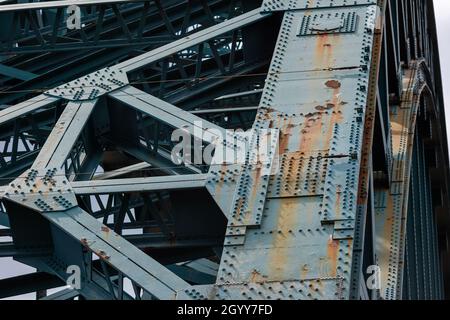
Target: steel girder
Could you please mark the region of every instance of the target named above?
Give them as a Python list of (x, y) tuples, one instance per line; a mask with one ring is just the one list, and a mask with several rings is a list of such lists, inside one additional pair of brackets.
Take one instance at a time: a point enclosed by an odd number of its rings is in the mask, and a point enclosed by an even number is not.
[[(195, 19), (199, 28), (209, 19), (204, 13), (211, 13), (225, 2), (192, 2), (187, 5), (182, 1), (176, 0), (162, 2), (158, 0), (128, 1), (53, 1), (32, 3), (7, 4), (0, 6), (3, 27), (13, 32), (2, 35), (2, 54), (52, 52), (79, 49), (107, 48), (127, 46), (136, 46), (162, 44), (167, 43), (192, 31), (189, 19)], [(69, 14), (67, 8), (73, 5), (77, 5), (82, 13), (82, 28), (74, 30), (68, 30), (67, 25)], [(169, 34), (148, 36), (149, 31), (162, 27), (168, 29)], [(155, 19), (159, 24), (148, 25), (147, 20)], [(203, 12), (203, 18), (199, 20), (196, 16), (199, 12)], [(171, 17), (165, 12), (168, 7), (174, 17)], [(182, 31), (178, 33), (174, 31), (181, 26)], [(222, 5), (222, 13), (225, 11)]]
[[(117, 4), (121, 19), (112, 12), (103, 16), (98, 14), (98, 8), (93, 1), (90, 5), (84, 4), (85, 11), (92, 11), (91, 15), (83, 14), (82, 21), (85, 25), (84, 29), (69, 31), (68, 35), (64, 20), (61, 13), (58, 21), (54, 19), (55, 13), (51, 7), (48, 14), (39, 7), (28, 11), (7, 11), (2, 14), (2, 23), (20, 23), (19, 16), (25, 15), (24, 19), (36, 16), (35, 20), (42, 21), (35, 31), (41, 33), (42, 43), (36, 43), (36, 38), (29, 24), (17, 25), (17, 32), (22, 32), (24, 38), (13, 32), (7, 34), (5, 38), (0, 39), (1, 49), (0, 81), (4, 87), (8, 87), (8, 94), (3, 90), (0, 99), (2, 104), (13, 104), (46, 86), (50, 88), (101, 68), (129, 58), (138, 54), (152, 49), (206, 27), (242, 13), (243, 7), (238, 0), (232, 6), (230, 0), (220, 0), (207, 2), (176, 0), (170, 0), (159, 6), (159, 1), (146, 1)], [(4, 50), (16, 50), (13, 56)], [(16, 43), (6, 40), (10, 38), (20, 42)], [(152, 40), (146, 39), (146, 34), (152, 36)], [(4, 30), (15, 29), (5, 26)], [(59, 35), (60, 28), (64, 34)], [(60, 12), (66, 12), (61, 7)], [(150, 7), (144, 10), (143, 6)], [(58, 3), (52, 0), (52, 4)]]
[[(2, 115), (2, 123), (7, 123), (21, 117), (64, 100), (69, 100), (67, 104), (63, 103), (62, 110), (54, 127), (30, 169), (10, 185), (3, 194), (3, 202), (8, 209), (17, 205), (18, 195), (25, 196), (20, 202), (29, 209), (21, 209), (26, 215), (36, 211), (50, 222), (50, 227), (56, 235), (50, 237), (50, 242), (41, 245), (53, 247), (51, 257), (26, 262), (42, 270), (55, 273), (64, 279), (68, 277), (62, 272), (70, 260), (81, 259), (78, 264), (83, 270), (83, 287), (79, 292), (84, 296), (91, 298), (108, 295), (114, 298), (124, 297), (123, 278), (129, 278), (136, 289), (135, 298), (169, 298), (182, 289), (188, 289), (189, 285), (165, 268), (159, 270), (168, 277), (164, 280), (151, 275), (160, 265), (81, 209), (77, 207), (76, 193), (70, 184), (71, 177), (83, 164), (82, 156), (90, 153), (88, 145), (96, 143), (82, 138), (89, 133), (89, 121), (94, 109), (105, 107), (106, 95), (110, 94), (111, 100), (108, 104), (114, 105), (113, 99), (130, 106), (134, 110), (168, 125), (181, 128), (194, 125), (195, 121), (204, 120), (130, 86), (125, 72), (146, 67), (150, 62), (160, 60), (164, 55), (159, 59), (150, 56), (148, 62), (138, 61), (136, 66), (131, 66), (126, 70), (119, 65), (75, 81), (67, 91), (72, 92), (77, 83), (91, 77), (99, 79), (106, 75), (114, 88), (100, 89), (106, 87), (95, 80), (93, 82), (98, 89), (86, 86), (90, 93), (86, 96), (79, 93), (69, 97), (64, 91), (67, 85), (45, 92), (45, 104), (39, 98), (24, 102), (29, 108), (23, 109), (21, 105), (6, 109)], [(129, 214), (130, 192), (143, 194), (142, 198), (145, 208), (157, 216), (161, 214), (161, 210), (151, 210), (155, 205), (153, 197), (145, 194), (151, 191), (165, 191), (183, 189), (194, 189), (192, 182), (198, 180), (197, 188), (204, 188), (206, 178), (203, 174), (191, 177), (185, 176), (179, 179), (178, 187), (170, 187), (164, 178), (165, 184), (149, 188), (151, 182), (147, 179), (142, 180), (144, 187), (136, 189), (136, 180), (125, 180), (132, 187), (127, 191), (123, 189), (123, 185), (117, 189), (111, 185), (102, 190), (100, 186), (92, 188), (98, 191), (91, 193), (85, 188), (79, 193), (80, 197), (84, 194), (95, 195), (99, 193), (116, 194), (122, 195), (119, 212), (114, 217), (114, 230), (121, 233), (124, 226), (125, 215)], [(162, 50), (172, 56), (178, 52), (183, 51), (225, 33), (239, 29), (266, 17), (257, 10), (225, 22), (218, 27), (213, 27), (196, 33), (194, 39), (184, 38)], [(30, 246), (27, 237), (21, 237), (17, 234), (25, 232), (20, 218), (14, 217), (9, 219), (13, 226), (14, 246), (20, 250)], [(91, 275), (94, 262), (90, 257), (89, 250), (100, 257), (103, 282), (99, 284)], [(72, 238), (81, 243), (76, 250), (64, 258), (61, 243), (73, 243)], [(190, 248), (197, 246), (193, 241), (189, 242), (179, 238), (180, 248)], [(165, 217), (154, 217), (164, 232), (167, 227)], [(158, 248), (158, 240), (149, 238), (148, 243), (144, 248)], [(222, 57), (213, 49), (216, 63), (220, 65)], [(130, 153), (130, 141), (126, 141), (124, 147)], [(208, 127), (223, 130), (212, 122)], [(178, 248), (170, 243), (159, 247)], [(120, 82), (114, 75), (124, 74)], [(83, 145), (81, 149), (77, 148), (80, 137)], [(207, 246), (207, 238), (203, 239), (201, 246)], [(49, 225), (38, 217), (42, 226)], [(217, 246), (221, 243), (214, 240), (211, 245)], [(211, 43), (202, 46), (215, 48)], [(48, 196), (47, 200), (40, 199), (44, 194)], [(142, 247), (142, 236), (139, 241), (138, 246)], [(142, 55), (141, 59), (148, 59), (148, 55)], [(120, 280), (112, 280), (117, 274)], [(159, 154), (158, 149), (150, 153)], [(227, 53), (234, 55), (234, 49)], [(231, 61), (228, 67), (235, 67)], [(137, 223), (134, 217), (130, 223)], [(145, 228), (153, 228), (149, 225)], [(207, 37), (202, 35), (211, 34)]]
[[(82, 268), (82, 287), (79, 291), (67, 290), (52, 298), (62, 298), (163, 299), (440, 299), (448, 292), (448, 277), (443, 271), (448, 260), (448, 157), (432, 1), (322, 1), (312, 4), (308, 1), (265, 0), (252, 2), (253, 9), (216, 25), (210, 14), (207, 26), (188, 35), (171, 31), (171, 23), (162, 16), (169, 33), (175, 34), (168, 44), (97, 71), (62, 85), (0, 112), (0, 133), (5, 137), (0, 169), (7, 185), (0, 187), (2, 220), (14, 242), (1, 249), (18, 260), (66, 280), (66, 267), (75, 264)], [(211, 127), (219, 132), (242, 125), (248, 127), (255, 113), (253, 141), (263, 138), (257, 135), (260, 129), (272, 129), (269, 137), (279, 146), (273, 160), (279, 164), (279, 171), (266, 174), (250, 164), (176, 165), (171, 161), (170, 133), (177, 128), (186, 129), (205, 144), (211, 141)], [(368, 267), (380, 268), (381, 288), (368, 287)], [(141, 229), (144, 234), (132, 235), (123, 231)], [(135, 293), (123, 289), (128, 278)], [(254, 30), (268, 34), (265, 40), (257, 37)], [(269, 30), (278, 33), (278, 40), (271, 39)], [(52, 6), (64, 5), (65, 1), (54, 1)], [(203, 6), (215, 1), (197, 1)], [(254, 150), (249, 150), (248, 159), (255, 156)], [(107, 172), (97, 173), (100, 164)], [(276, 21), (282, 17), (279, 33)], [(267, 58), (272, 60), (267, 74)], [(19, 73), (16, 78), (29, 77)]]

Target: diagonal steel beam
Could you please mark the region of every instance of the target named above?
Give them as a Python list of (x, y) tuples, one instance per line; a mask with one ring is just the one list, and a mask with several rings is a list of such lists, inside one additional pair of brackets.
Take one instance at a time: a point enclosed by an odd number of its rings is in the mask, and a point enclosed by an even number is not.
[(36, 74), (26, 71), (13, 67), (8, 66), (3, 64), (0, 64), (0, 75), (2, 75), (25, 81), (33, 79), (38, 76)]
[(198, 174), (194, 175), (182, 175), (158, 177), (141, 178), (119, 179), (99, 181), (88, 181), (72, 182), (71, 185), (76, 195), (86, 195), (105, 194), (118, 193), (139, 192), (143, 192), (167, 190), (196, 189), (205, 187), (207, 178), (207, 174)]
[(79, 208), (74, 208), (65, 212), (51, 212), (43, 213), (44, 217), (76, 239), (80, 241), (89, 249), (114, 268), (122, 272), (134, 282), (150, 294), (158, 299), (171, 299), (177, 290), (180, 290), (191, 287), (187, 283), (163, 266), (107, 227), (97, 220)]
[(148, 150), (143, 147), (128, 146), (125, 142), (118, 141), (120, 142), (115, 141), (117, 149), (130, 155), (137, 159), (146, 163), (169, 175), (185, 174), (188, 173), (193, 174), (200, 173), (199, 170), (194, 167), (189, 165), (183, 166), (176, 166), (171, 159), (170, 154), (166, 154), (166, 152), (158, 151), (158, 155), (152, 155)]
[(17, 118), (28, 114), (39, 109), (50, 105), (58, 101), (59, 99), (54, 97), (50, 97), (46, 95), (40, 95), (23, 102), (0, 111), (0, 125), (2, 125)]
[(129, 174), (138, 171), (144, 170), (148, 170), (152, 165), (146, 162), (142, 162), (137, 164), (125, 167), (115, 170), (96, 175), (91, 179), (96, 180), (105, 180), (115, 178)]
[(66, 107), (34, 163), (32, 168), (44, 168), (48, 167), (53, 168), (58, 168), (62, 167), (71, 150), (85, 126), (96, 104), (96, 100), (86, 102), (70, 102)]
[(205, 29), (183, 38), (144, 54), (118, 64), (117, 67), (126, 72), (134, 71), (156, 61), (174, 54), (180, 51), (185, 50), (200, 44), (213, 38), (234, 30), (256, 22), (270, 16), (270, 13), (261, 13), (261, 9), (259, 8), (219, 24)]
[[(147, 93), (130, 86), (128, 86), (109, 94), (110, 97), (132, 107), (173, 127), (183, 129), (193, 129), (191, 133), (198, 139), (205, 139), (208, 141), (213, 141), (207, 138), (216, 133), (220, 133), (225, 132), (223, 128), (207, 121), (190, 113), (172, 105)], [(207, 132), (208, 129), (214, 129), (215, 132)]]

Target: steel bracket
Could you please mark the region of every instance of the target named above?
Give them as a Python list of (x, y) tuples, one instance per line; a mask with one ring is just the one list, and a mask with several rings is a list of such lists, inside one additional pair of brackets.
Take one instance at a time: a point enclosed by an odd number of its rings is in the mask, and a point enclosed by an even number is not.
[(68, 181), (63, 172), (59, 171), (55, 168), (51, 169), (46, 169), (38, 170), (32, 169), (26, 172), (9, 185), (4, 194), (4, 198), (8, 199), (36, 211), (41, 213), (48, 212), (66, 211), (78, 205), (75, 195)]

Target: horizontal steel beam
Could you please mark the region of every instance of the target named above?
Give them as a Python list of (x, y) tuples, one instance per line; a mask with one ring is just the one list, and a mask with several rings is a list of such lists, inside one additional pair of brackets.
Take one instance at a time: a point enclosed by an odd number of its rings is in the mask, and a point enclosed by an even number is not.
[(193, 174), (202, 173), (194, 167), (189, 165), (183, 166), (178, 166), (174, 164), (170, 157), (170, 153), (158, 150), (158, 154), (154, 155), (147, 149), (143, 147), (145, 146), (140, 147), (130, 146), (125, 142), (117, 142), (116, 147), (117, 149), (130, 155), (135, 158), (145, 162), (149, 164), (157, 170), (164, 172), (169, 175), (186, 174)]
[(119, 179), (98, 181), (88, 181), (72, 182), (71, 185), (76, 195), (86, 195), (105, 194), (120, 193), (139, 192), (162, 191), (188, 189), (195, 189), (205, 187), (207, 179), (207, 174), (197, 174), (195, 175), (181, 175), (157, 177), (141, 178)]
[(191, 113), (195, 115), (202, 114), (223, 113), (232, 113), (230, 112), (236, 113), (240, 112), (257, 111), (259, 107), (255, 106), (253, 107), (242, 107), (232, 108), (234, 107), (215, 109), (206, 109), (190, 111)]
[[(211, 142), (212, 136), (225, 131), (225, 129), (196, 116), (189, 112), (183, 110), (145, 92), (137, 89), (131, 86), (128, 86), (109, 94), (112, 98), (136, 109), (173, 127), (188, 130), (194, 137)], [(216, 131), (214, 133), (207, 131), (212, 129)]]
[(27, 250), (17, 249), (14, 244), (15, 243), (9, 242), (4, 242), (0, 243), (0, 257), (18, 257), (22, 258), (25, 257), (29, 257), (46, 256), (51, 255), (52, 252), (51, 249), (47, 248), (31, 249)]
[(0, 299), (15, 296), (26, 294), (43, 290), (45, 290), (63, 286), (65, 286), (65, 283), (57, 277), (48, 273), (42, 272), (36, 272), (38, 273), (33, 273), (5, 279), (0, 280)]

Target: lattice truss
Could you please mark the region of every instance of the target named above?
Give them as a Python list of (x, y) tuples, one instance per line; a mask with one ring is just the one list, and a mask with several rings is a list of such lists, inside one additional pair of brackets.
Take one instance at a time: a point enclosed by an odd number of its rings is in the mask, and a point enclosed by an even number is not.
[[(75, 265), (81, 270), (81, 288), (68, 288), (44, 299), (313, 299), (440, 298), (445, 294), (440, 257), (445, 250), (437, 239), (446, 233), (445, 223), (437, 230), (434, 209), (448, 216), (446, 143), (441, 127), (443, 115), (434, 82), (433, 40), (422, 35), (406, 47), (404, 34), (389, 34), (393, 24), (412, 18), (416, 23), (402, 33), (421, 33), (426, 23), (417, 12), (430, 12), (429, 1), (410, 1), (408, 5), (372, 0), (281, 0), (247, 1), (226, 0), (110, 1), (77, 1), (83, 15), (81, 30), (66, 30), (68, 0), (0, 6), (0, 23), (13, 31), (1, 36), (0, 82), (5, 89), (0, 94), (0, 208), (1, 236), (14, 240), (0, 245), (1, 254), (36, 268), (38, 273), (7, 280), (0, 291), (2, 297), (60, 286), (72, 275), (66, 270)], [(176, 143), (170, 138), (175, 128), (190, 133), (202, 151), (211, 147), (211, 128), (220, 133), (237, 128), (254, 129), (245, 163), (174, 163), (171, 153)], [(255, 157), (254, 143), (264, 139), (272, 141), (267, 167), (279, 170), (266, 170), (249, 162)], [(368, 288), (367, 267), (373, 265), (381, 269), (381, 288)], [(431, 168), (444, 168), (440, 181), (424, 181)], [(434, 161), (423, 156), (428, 140), (434, 140)], [(235, 151), (239, 146), (222, 141), (214, 145), (221, 147)], [(12, 290), (28, 279), (33, 284)], [(402, 47), (391, 48), (398, 38)], [(419, 262), (417, 247), (424, 248)], [(439, 199), (431, 195), (437, 192), (444, 196)]]

